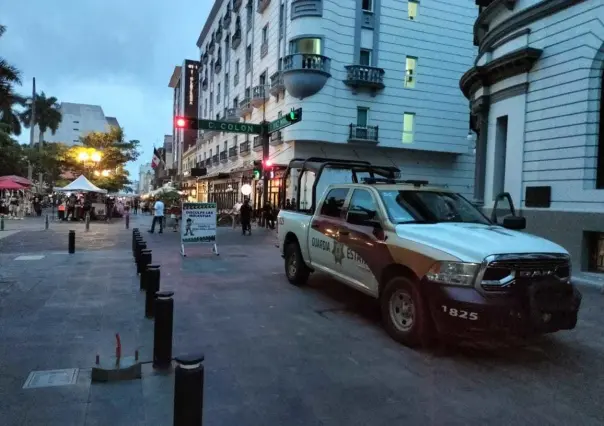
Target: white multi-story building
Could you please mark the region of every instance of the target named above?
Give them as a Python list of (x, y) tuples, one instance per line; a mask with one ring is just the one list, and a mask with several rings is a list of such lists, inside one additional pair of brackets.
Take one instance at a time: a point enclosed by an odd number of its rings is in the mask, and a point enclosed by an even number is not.
[[(70, 146), (80, 143), (80, 138), (93, 131), (101, 132), (105, 132), (109, 130), (111, 126), (120, 127), (116, 117), (106, 117), (101, 106), (63, 102), (60, 105), (60, 111), (62, 115), (62, 120), (54, 136), (48, 129), (43, 136), (46, 142), (61, 142)], [(36, 133), (39, 138), (39, 129), (36, 129)]]
[(153, 181), (155, 175), (150, 163), (145, 163), (147, 164), (142, 164), (139, 168), (138, 191), (139, 194), (144, 194), (149, 192), (153, 189), (152, 185)]
[[(312, 156), (363, 159), (379, 164), (400, 166), (405, 178), (422, 179), (446, 185), (468, 195), (473, 194), (474, 158), (468, 141), (469, 123), (468, 101), (459, 90), (458, 79), (473, 63), (477, 51), (472, 42), (472, 25), (477, 15), (476, 7), (467, 0), (434, 1), (376, 0), (339, 1), (330, 0), (216, 0), (197, 42), (200, 52), (199, 118), (259, 123), (264, 119), (271, 121), (294, 108), (303, 108), (303, 120), (270, 136), (270, 159), (276, 164), (286, 165), (291, 158)], [(210, 177), (250, 167), (250, 161), (262, 157), (260, 139), (252, 135), (200, 131), (198, 142), (199, 156), (207, 167)]]
[(561, 244), (573, 255), (575, 269), (604, 271), (604, 119), (601, 103), (604, 97), (602, 76), (604, 67), (604, 3), (600, 0), (476, 0), (482, 8), (474, 26), (475, 40), (480, 49), (475, 63), (460, 80), (462, 90), (471, 101), (478, 138), (476, 153), (476, 198), (482, 199), (486, 208), (492, 208), (494, 196), (503, 191), (509, 192), (515, 204), (527, 219), (528, 231), (544, 236)]

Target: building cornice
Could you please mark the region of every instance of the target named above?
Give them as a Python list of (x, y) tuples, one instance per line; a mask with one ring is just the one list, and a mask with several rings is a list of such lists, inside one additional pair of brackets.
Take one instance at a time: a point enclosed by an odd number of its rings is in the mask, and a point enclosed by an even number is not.
[(180, 66), (175, 66), (171, 77), (169, 81), (169, 86), (170, 88), (174, 88), (177, 86), (181, 76), (182, 67)]
[(198, 48), (201, 48), (203, 41), (209, 32), (216, 17), (222, 6), (224, 2), (230, 0), (214, 0), (214, 4), (206, 21), (198, 39), (196, 44)]
[(474, 34), (475, 44), (479, 45), (479, 55), (490, 50), (492, 45), (507, 35), (517, 30), (524, 28), (532, 23), (570, 7), (577, 5), (586, 0), (544, 0), (536, 4), (520, 11), (514, 14), (500, 24), (484, 33), (476, 32), (476, 25)]
[(492, 19), (503, 7), (510, 11), (513, 10), (517, 0), (493, 0), (480, 14), (476, 20), (474, 26), (474, 44), (479, 45), (480, 41), (489, 30), (489, 25)]
[(472, 99), (477, 90), (483, 87), (487, 87), (510, 77), (528, 72), (533, 66), (542, 53), (541, 49), (526, 47), (511, 52), (496, 59), (483, 66), (474, 66), (463, 75), (460, 80), (460, 87), (466, 98)]

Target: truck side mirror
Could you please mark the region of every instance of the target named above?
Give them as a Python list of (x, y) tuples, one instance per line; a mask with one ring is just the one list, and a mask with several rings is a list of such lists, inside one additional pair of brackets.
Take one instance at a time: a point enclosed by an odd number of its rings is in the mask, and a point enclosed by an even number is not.
[(525, 217), (515, 216), (508, 216), (503, 219), (503, 221), (502, 226), (507, 229), (514, 230), (524, 230), (526, 227), (526, 219)]

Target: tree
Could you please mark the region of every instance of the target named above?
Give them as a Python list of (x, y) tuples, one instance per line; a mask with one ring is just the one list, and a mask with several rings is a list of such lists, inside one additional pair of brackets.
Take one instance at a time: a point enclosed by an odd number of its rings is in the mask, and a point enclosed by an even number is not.
[(11, 138), (9, 133), (10, 127), (4, 124), (0, 124), (0, 176), (9, 175), (24, 175), (27, 168), (27, 164), (25, 160), (25, 154), (21, 145), (19, 145), (17, 141)]
[(61, 178), (66, 166), (69, 162), (69, 154), (70, 148), (66, 145), (62, 143), (57, 143), (43, 142), (41, 151), (39, 148), (39, 143), (35, 143), (33, 147), (24, 147), (24, 151), (27, 158), (32, 164), (34, 169), (34, 173), (44, 173), (47, 182), (52, 186), (55, 186), (57, 181)]
[[(13, 86), (21, 84), (20, 71), (9, 63), (6, 59), (0, 56), (0, 123), (9, 124), (9, 133), (13, 133), (17, 135), (21, 134), (21, 126), (17, 114), (13, 109), (15, 105), (23, 105), (24, 98), (14, 93)], [(0, 37), (5, 33), (6, 27), (0, 24)]]
[[(44, 133), (49, 130), (54, 135), (62, 120), (62, 115), (60, 111), (57, 98), (53, 97), (46, 98), (46, 93), (42, 92), (36, 95), (35, 104), (35, 123), (38, 127), (40, 131), (39, 139), (39, 143), (44, 142)], [(32, 99), (28, 98), (26, 102), (28, 104), (25, 110), (20, 115), (21, 120), (26, 128), (29, 128), (31, 122), (32, 110)]]
[[(129, 161), (134, 161), (138, 158), (140, 142), (136, 140), (126, 140), (123, 129), (112, 126), (108, 132), (92, 132), (80, 138), (83, 147), (77, 146), (70, 148), (64, 165), (66, 169), (77, 175), (83, 174), (94, 184), (111, 192), (118, 192), (132, 183), (129, 179), (129, 173), (124, 167)], [(95, 149), (101, 153), (101, 161), (97, 164), (89, 164), (83, 163), (78, 159), (81, 151)], [(106, 175), (102, 175), (104, 170)]]

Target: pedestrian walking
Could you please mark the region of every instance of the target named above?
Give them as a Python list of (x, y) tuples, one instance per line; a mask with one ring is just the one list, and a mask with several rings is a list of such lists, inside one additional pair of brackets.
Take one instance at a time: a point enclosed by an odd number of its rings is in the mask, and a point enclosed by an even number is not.
[(252, 208), (249, 203), (249, 199), (245, 198), (244, 202), (239, 211), (241, 224), (242, 228), (242, 235), (245, 235), (246, 231), (248, 231), (248, 235), (251, 235), (251, 224)]
[(154, 233), (155, 229), (156, 223), (159, 223), (159, 234), (163, 234), (164, 218), (164, 203), (159, 199), (155, 202), (154, 209), (154, 214), (152, 222), (151, 229), (147, 232)]

